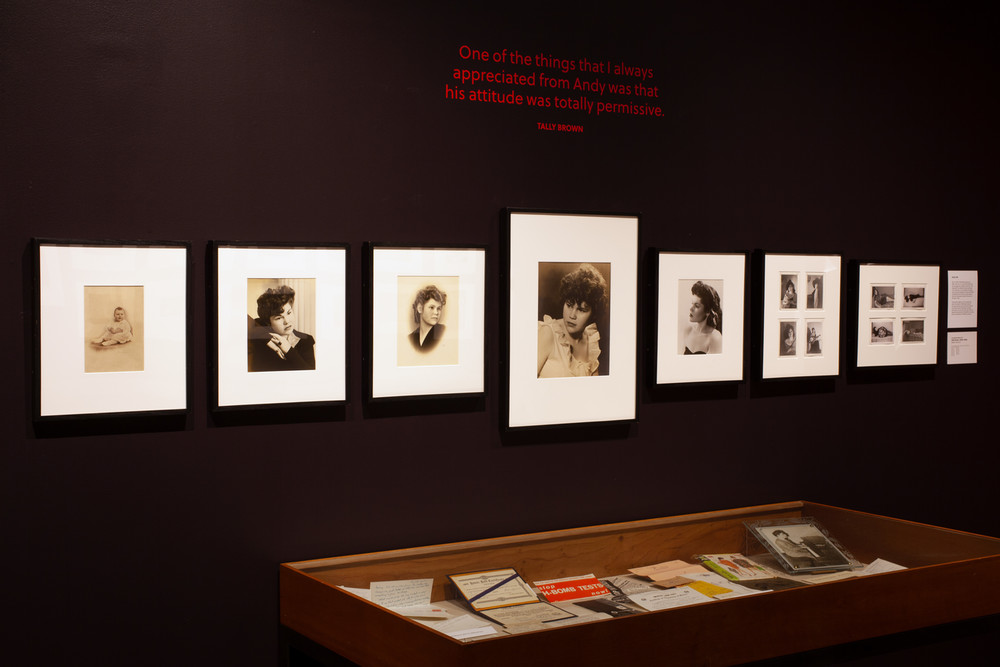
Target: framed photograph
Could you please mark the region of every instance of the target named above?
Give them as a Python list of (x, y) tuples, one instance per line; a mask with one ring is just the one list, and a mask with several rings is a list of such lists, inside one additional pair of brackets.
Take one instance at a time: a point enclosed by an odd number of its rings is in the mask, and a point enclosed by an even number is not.
[(35, 240), (36, 283), (36, 419), (144, 413), (185, 412), (188, 408), (187, 381), (188, 353), (188, 312), (190, 248), (184, 243), (108, 242)]
[(746, 254), (699, 254), (659, 252), (658, 256), (657, 287), (656, 384), (693, 382), (738, 381), (743, 379), (744, 296), (745, 292)]
[(797, 255), (768, 253), (764, 255), (762, 356), (762, 375), (763, 379), (820, 376), (835, 376), (839, 374), (841, 257), (837, 255)]
[(858, 267), (858, 332), (857, 367), (916, 365), (931, 365), (937, 362), (937, 341), (940, 270), (938, 266), (917, 266), (874, 264), (863, 264)]
[(507, 284), (505, 294), (506, 369), (507, 428), (515, 428), (635, 420), (637, 399), (638, 216), (541, 212), (508, 209), (505, 218)]
[(371, 303), (368, 335), (370, 368), (369, 399), (484, 393), (485, 353), (486, 250), (482, 247), (422, 248), (371, 244), (369, 287)]
[(745, 523), (748, 530), (777, 560), (780, 565), (790, 574), (800, 574), (824, 571), (848, 570), (857, 566), (858, 562), (812, 517), (805, 518), (766, 520)]
[(215, 349), (217, 376), (216, 408), (239, 408), (304, 404), (336, 403), (346, 401), (347, 294), (346, 283), (348, 252), (345, 245), (251, 245), (215, 243), (215, 298), (217, 313), (217, 338)]

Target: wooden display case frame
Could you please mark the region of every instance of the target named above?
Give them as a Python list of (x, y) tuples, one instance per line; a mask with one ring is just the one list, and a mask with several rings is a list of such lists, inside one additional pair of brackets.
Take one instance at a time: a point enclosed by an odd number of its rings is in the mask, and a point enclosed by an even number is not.
[[(730, 665), (765, 659), (927, 627), (1000, 613), (1000, 539), (802, 501), (778, 504), (291, 563), (280, 565), (280, 622), (284, 627), (360, 665), (420, 667), (598, 664), (660, 665), (665, 664)], [(447, 599), (447, 574), (480, 569), (515, 567), (528, 582), (593, 572), (599, 577), (625, 573), (628, 568), (675, 559), (691, 560), (694, 554), (751, 550), (744, 520), (815, 517), (863, 563), (880, 557), (909, 569), (775, 592), (519, 634), (461, 642), (347, 592), (338, 586), (367, 588), (373, 580), (434, 578), (433, 600)]]

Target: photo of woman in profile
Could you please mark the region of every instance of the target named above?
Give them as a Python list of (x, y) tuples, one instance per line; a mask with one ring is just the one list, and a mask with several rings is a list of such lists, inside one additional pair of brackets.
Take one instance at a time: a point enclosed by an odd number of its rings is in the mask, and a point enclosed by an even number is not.
[(315, 370), (314, 337), (295, 329), (296, 321), (294, 309), (295, 290), (286, 284), (275, 288), (269, 288), (257, 298), (257, 318), (248, 323), (248, 367), (250, 372), (294, 370)]
[(607, 311), (609, 298), (608, 284), (603, 275), (591, 264), (580, 264), (576, 269), (563, 276), (559, 283), (559, 301), (562, 305), (562, 317), (556, 320), (546, 313), (538, 324), (538, 342), (537, 377), (543, 378), (595, 376), (599, 374), (600, 338), (597, 321)]
[(712, 354), (722, 353), (722, 319), (721, 302), (717, 289), (699, 280), (692, 285), (688, 320), (690, 324), (683, 338), (684, 350), (683, 355)]

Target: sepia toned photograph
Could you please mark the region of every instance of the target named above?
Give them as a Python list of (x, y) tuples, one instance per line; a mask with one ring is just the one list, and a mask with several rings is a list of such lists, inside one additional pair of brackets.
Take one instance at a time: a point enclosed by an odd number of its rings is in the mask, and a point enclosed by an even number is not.
[(798, 273), (782, 273), (780, 280), (781, 289), (780, 300), (780, 308), (788, 310), (797, 309), (798, 305)]
[(610, 339), (608, 315), (610, 311), (611, 264), (606, 262), (581, 263), (577, 262), (539, 262), (538, 267), (538, 321), (537, 378), (580, 377), (607, 375), (610, 361)]
[(924, 331), (925, 323), (924, 319), (903, 319), (901, 323), (901, 330), (902, 328), (901, 339), (902, 343), (924, 343)]
[(347, 247), (335, 245), (257, 245), (215, 242), (213, 246), (216, 261), (214, 295), (217, 312), (217, 338), (213, 352), (217, 361), (217, 382), (214, 409), (280, 409), (331, 404), (347, 400)]
[(680, 327), (677, 354), (688, 355), (721, 354), (723, 350), (723, 314), (722, 310), (723, 296), (723, 280), (682, 280), (678, 282), (679, 295), (678, 302), (680, 310), (678, 317)]
[(905, 309), (920, 309), (924, 308), (925, 298), (925, 286), (903, 286), (903, 302), (902, 307)]
[(84, 286), (84, 331), (87, 337), (84, 356), (84, 369), (86, 373), (115, 372), (136, 372), (144, 370), (144, 356), (143, 315), (144, 311), (143, 286)]
[(399, 324), (397, 362), (398, 366), (447, 365), (459, 363), (459, 315), (461, 303), (459, 290), (460, 280), (458, 276), (398, 276), (398, 310)]
[(508, 277), (501, 294), (504, 335), (502, 370), (505, 429), (634, 421), (637, 416), (639, 216), (624, 214), (599, 214), (505, 209), (501, 214), (506, 266), (500, 273)]
[(806, 278), (807, 289), (806, 304), (806, 309), (823, 309), (823, 303), (824, 275), (809, 273)]
[(432, 247), (396, 246), (372, 243), (365, 246), (369, 257), (370, 274), (366, 276), (366, 290), (370, 296), (370, 316), (366, 322), (366, 346), (370, 349), (366, 400), (370, 401), (397, 400), (418, 397), (470, 396), (485, 391), (485, 366), (486, 250), (481, 247)]
[(894, 320), (888, 319), (871, 320), (871, 343), (883, 345), (894, 343)]
[(810, 321), (808, 319), (805, 324), (807, 335), (805, 354), (809, 356), (817, 356), (822, 354), (823, 348), (823, 321), (819, 320)]
[(895, 307), (895, 285), (878, 285), (871, 288), (871, 308), (886, 308), (891, 309)]
[(128, 416), (179, 414), (188, 409), (189, 258), (191, 248), (184, 242), (157, 242), (57, 241), (35, 240), (38, 298), (36, 365), (37, 408), (34, 419)]
[(311, 371), (316, 369), (316, 340), (308, 331), (315, 331), (316, 314), (315, 279), (311, 278), (292, 279), (288, 278), (275, 279), (249, 278), (247, 282), (247, 367), (249, 372), (296, 371)]
[(790, 573), (801, 573), (828, 570), (844, 570), (852, 568), (852, 559), (846, 551), (832, 540), (818, 522), (809, 518), (802, 519), (754, 522), (747, 526), (757, 538), (778, 560), (781, 565)]
[(780, 323), (779, 329), (780, 333), (779, 352), (779, 357), (793, 357), (797, 355), (798, 346), (797, 321), (785, 321)]

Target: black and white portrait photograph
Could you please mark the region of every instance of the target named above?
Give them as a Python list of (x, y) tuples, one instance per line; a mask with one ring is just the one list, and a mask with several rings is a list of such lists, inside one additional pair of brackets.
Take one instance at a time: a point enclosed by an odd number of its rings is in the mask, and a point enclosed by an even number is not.
[(817, 526), (809, 523), (767, 526), (757, 526), (756, 534), (765, 541), (770, 550), (789, 571), (796, 572), (849, 569), (851, 565), (850, 559), (836, 546), (823, 533)]
[(903, 286), (903, 302), (902, 307), (905, 309), (920, 309), (924, 308), (925, 298), (925, 288), (922, 284), (921, 286)]
[(485, 381), (486, 250), (482, 247), (419, 247), (369, 243), (366, 248), (371, 273), (366, 276), (371, 301), (369, 318), (366, 322), (366, 346), (370, 348), (367, 390), (367, 401), (397, 400), (415, 397), (469, 395), (483, 393)]
[(901, 343), (924, 343), (924, 333), (925, 323), (924, 319), (910, 319), (904, 318), (901, 323)]
[(806, 309), (823, 309), (824, 273), (809, 273), (806, 277)]
[(657, 313), (656, 384), (742, 380), (744, 293), (747, 263), (745, 254), (719, 254), (659, 252), (657, 268)]
[(347, 247), (334, 245), (290, 245), (264, 246), (215, 242), (218, 325), (216, 354), (218, 359), (217, 408), (261, 408), (332, 404), (346, 399), (347, 291)]
[(891, 309), (895, 307), (895, 285), (873, 285), (871, 289), (871, 308), (884, 308)]
[(780, 297), (780, 305), (781, 309), (788, 310), (797, 309), (798, 305), (798, 273), (781, 273), (780, 286), (781, 290)]
[(459, 364), (459, 316), (461, 304), (459, 289), (460, 281), (459, 276), (398, 276), (398, 316), (400, 320), (398, 335), (398, 358), (396, 363), (400, 366)]
[(723, 314), (722, 310), (723, 288), (723, 280), (682, 280), (678, 282), (679, 295), (678, 302), (680, 309), (678, 320), (680, 328), (677, 353), (683, 355), (721, 354), (723, 350)]
[(143, 315), (144, 311), (143, 286), (84, 286), (85, 345), (84, 368), (86, 373), (109, 372), (135, 372), (144, 370), (144, 356)]
[(797, 355), (798, 347), (798, 336), (797, 329), (798, 321), (784, 321), (780, 323), (779, 328), (780, 335), (779, 346), (779, 357), (793, 357)]
[(315, 279), (272, 279), (250, 278), (247, 282), (248, 306), (247, 325), (248, 347), (248, 371), (253, 372), (316, 370), (316, 341), (308, 331), (314, 331), (316, 318)]
[(806, 336), (806, 347), (805, 354), (811, 356), (821, 355), (823, 348), (823, 320), (808, 320), (805, 322)]
[(871, 321), (870, 329), (871, 343), (879, 345), (889, 345), (894, 343), (894, 320), (890, 319), (877, 319)]
[(632, 421), (637, 415), (638, 232), (639, 216), (624, 214), (599, 214), (508, 209), (500, 213), (505, 252), (502, 312), (505, 332), (502, 365), (506, 414), (505, 429), (559, 425)]
[(610, 358), (608, 316), (610, 309), (611, 264), (606, 262), (540, 262), (538, 266), (538, 356), (537, 374), (538, 378), (583, 377), (607, 375)]

